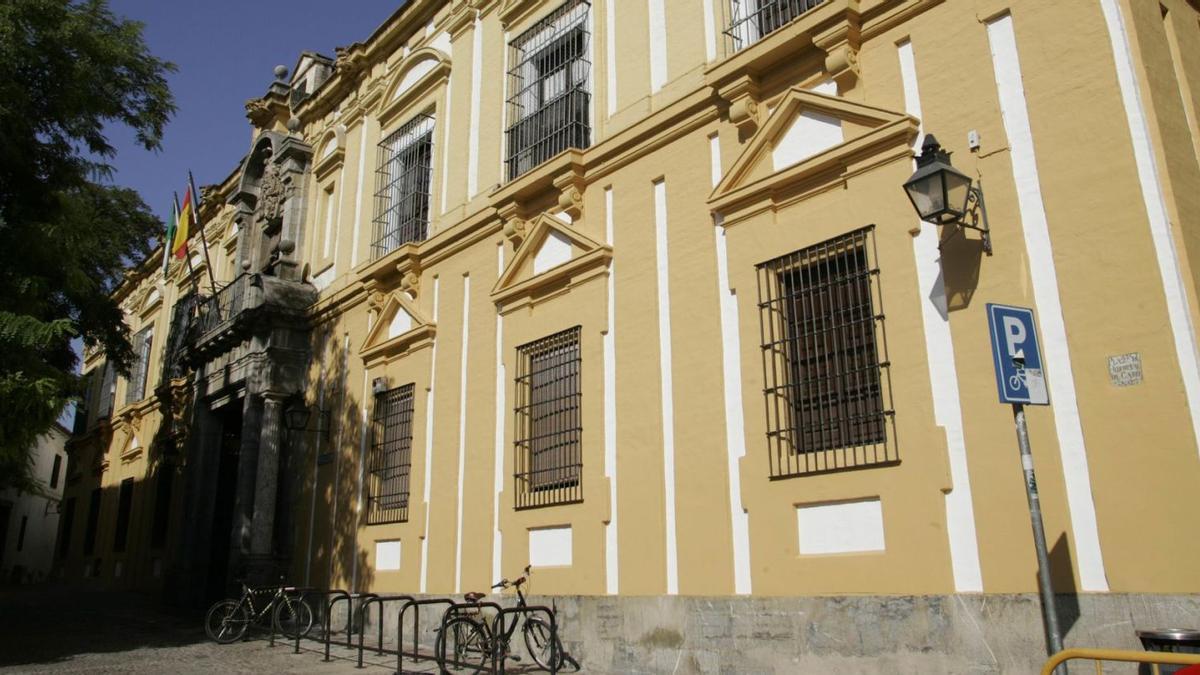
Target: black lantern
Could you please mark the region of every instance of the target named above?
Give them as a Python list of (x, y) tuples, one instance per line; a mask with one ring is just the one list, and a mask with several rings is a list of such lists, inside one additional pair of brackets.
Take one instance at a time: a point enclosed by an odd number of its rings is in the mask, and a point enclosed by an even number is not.
[(284, 412), (286, 425), (289, 430), (298, 431), (302, 431), (307, 429), (309, 420), (311, 416), (311, 412), (302, 398), (296, 397), (292, 401), (287, 407)]
[[(943, 149), (933, 135), (929, 133), (923, 142), (921, 155), (916, 158), (917, 169), (903, 186), (920, 219), (939, 225), (955, 225), (980, 231), (985, 252), (991, 256), (991, 243), (981, 189), (972, 185), (972, 179), (952, 166), (949, 153)], [(983, 223), (978, 223), (981, 215)], [(965, 220), (969, 214), (970, 222)]]

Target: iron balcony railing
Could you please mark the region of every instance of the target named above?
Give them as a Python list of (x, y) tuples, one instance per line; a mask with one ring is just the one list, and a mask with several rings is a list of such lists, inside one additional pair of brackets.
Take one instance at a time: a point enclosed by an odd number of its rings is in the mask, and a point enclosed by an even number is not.
[(196, 336), (201, 337), (224, 327), (230, 323), (245, 309), (249, 275), (242, 274), (218, 290), (215, 294), (201, 300), (199, 307), (199, 313), (196, 322)]
[(732, 0), (730, 27), (724, 31), (731, 53), (742, 50), (824, 2), (826, 0)]

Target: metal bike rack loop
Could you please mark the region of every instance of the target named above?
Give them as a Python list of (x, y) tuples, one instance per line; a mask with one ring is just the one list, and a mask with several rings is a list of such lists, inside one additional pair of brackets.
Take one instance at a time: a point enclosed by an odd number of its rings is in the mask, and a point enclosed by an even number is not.
[(332, 610), (335, 604), (340, 600), (346, 600), (348, 604), (347, 631), (349, 633), (352, 617), (352, 606), (350, 602), (352, 598), (352, 594), (348, 591), (340, 589), (327, 591), (326, 595), (327, 599), (324, 607), (325, 611), (323, 625), (324, 633), (323, 637), (324, 641), (324, 661), (330, 661), (330, 642), (332, 615)]
[(376, 595), (365, 600), (359, 607), (360, 620), (364, 622), (359, 632), (358, 659), (357, 668), (363, 668), (364, 640), (366, 629), (365, 621), (369, 616), (370, 604), (379, 604), (379, 615), (377, 655), (384, 655), (383, 641), (385, 604), (389, 602), (408, 601), (415, 599), (411, 596), (405, 595)]
[[(442, 639), (441, 640), (442, 649), (433, 656), (440, 661), (454, 665), (465, 665), (460, 664), (456, 661), (447, 661), (445, 657), (446, 635), (445, 629), (449, 620), (461, 614), (465, 614), (460, 611), (465, 609), (478, 610), (486, 607), (493, 608), (498, 612), (503, 611), (500, 605), (491, 601), (478, 601), (476, 602), (454, 602), (444, 611), (439, 630)], [(493, 672), (495, 672), (494, 664), (495, 662), (493, 655)], [(487, 622), (481, 619), (482, 624)]]
[(446, 598), (409, 599), (401, 608), (398, 616), (397, 629), (397, 675), (401, 675), (403, 671), (403, 634), (404, 616), (409, 608), (413, 608), (414, 619), (412, 660), (415, 664), (421, 660), (419, 652), (419, 615), (421, 606), (441, 604), (449, 606), (455, 604), (453, 600)]
[[(549, 671), (552, 675), (557, 675), (558, 671), (559, 651), (559, 640), (557, 630), (556, 612), (549, 607), (537, 605), (502, 607), (494, 617), (492, 629), (494, 636), (501, 636), (505, 634), (505, 617), (509, 615), (545, 613), (549, 621), (551, 643), (550, 648)], [(506, 661), (499, 652), (499, 650), (493, 650), (492, 659), (492, 669), (494, 673), (502, 674), (506, 672)]]

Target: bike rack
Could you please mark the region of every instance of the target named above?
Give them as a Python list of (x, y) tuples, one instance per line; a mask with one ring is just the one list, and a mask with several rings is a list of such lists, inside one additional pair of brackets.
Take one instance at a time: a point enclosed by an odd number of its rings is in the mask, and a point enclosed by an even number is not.
[[(454, 661), (447, 661), (445, 657), (445, 649), (446, 643), (445, 634), (445, 629), (447, 624), (450, 619), (460, 614), (460, 610), (469, 609), (480, 609), (484, 607), (494, 608), (498, 612), (502, 611), (502, 607), (497, 603), (490, 601), (480, 601), (476, 602), (454, 602), (444, 611), (440, 625), (439, 632), (442, 637), (442, 648), (439, 652), (435, 654), (435, 659), (439, 657), (441, 661), (455, 665), (461, 665)], [(495, 661), (493, 655), (493, 666), (492, 671), (495, 672)]]
[[(327, 598), (330, 593), (341, 592), (314, 587), (307, 587), (299, 590), (302, 599), (311, 596), (321, 595)], [(298, 634), (295, 639), (294, 654), (300, 654), (300, 642), (302, 637), (307, 637), (307, 634)], [(325, 609), (325, 602), (323, 601), (321, 605), (323, 612), (322, 621), (323, 629), (327, 622), (326, 618), (328, 613)]]
[[(283, 586), (285, 594), (297, 596), (302, 600), (308, 595), (317, 592), (321, 590), (314, 587), (299, 587)], [(269, 622), (271, 628), (269, 646), (273, 648), (275, 645), (275, 640), (276, 634), (274, 617), (272, 616)]]
[(415, 600), (412, 596), (404, 595), (376, 595), (364, 601), (359, 607), (360, 619), (365, 622), (359, 632), (358, 659), (357, 668), (363, 668), (364, 640), (366, 630), (365, 619), (369, 617), (369, 610), (372, 603), (379, 604), (379, 618), (377, 655), (383, 655), (385, 651), (383, 644), (384, 620), (384, 607), (387, 602)]
[(403, 671), (403, 659), (405, 654), (403, 650), (403, 621), (405, 613), (409, 608), (413, 608), (414, 612), (412, 661), (417, 664), (421, 659), (419, 645), (419, 618), (420, 606), (442, 604), (449, 606), (456, 603), (449, 598), (427, 598), (425, 599), (413, 599), (406, 602), (401, 608), (398, 616), (397, 629), (397, 675), (401, 675)]
[(348, 606), (346, 626), (346, 648), (352, 648), (352, 633), (354, 614), (353, 599), (369, 599), (378, 596), (372, 593), (352, 593), (341, 589), (328, 592), (334, 596), (326, 604), (325, 628), (325, 645), (324, 661), (331, 661), (330, 656), (332, 609), (339, 600), (346, 600)]
[[(549, 669), (550, 675), (558, 675), (559, 640), (557, 630), (556, 612), (549, 607), (536, 605), (528, 605), (523, 607), (519, 606), (500, 608), (493, 620), (493, 636), (501, 636), (505, 634), (505, 616), (510, 615), (544, 613), (548, 616), (551, 638)], [(492, 656), (492, 669), (494, 673), (501, 674), (506, 673), (506, 661), (499, 652), (499, 650), (494, 650)]]

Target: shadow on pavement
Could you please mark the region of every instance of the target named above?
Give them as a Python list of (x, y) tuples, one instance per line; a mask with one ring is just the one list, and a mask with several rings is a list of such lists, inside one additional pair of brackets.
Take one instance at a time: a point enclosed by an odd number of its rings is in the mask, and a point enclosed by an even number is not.
[(147, 647), (170, 647), (205, 642), (201, 618), (197, 612), (176, 613), (162, 607), (156, 597), (126, 592), (74, 591), (57, 586), (43, 585), (0, 589), (0, 667), (59, 663), (79, 654), (116, 653)]

